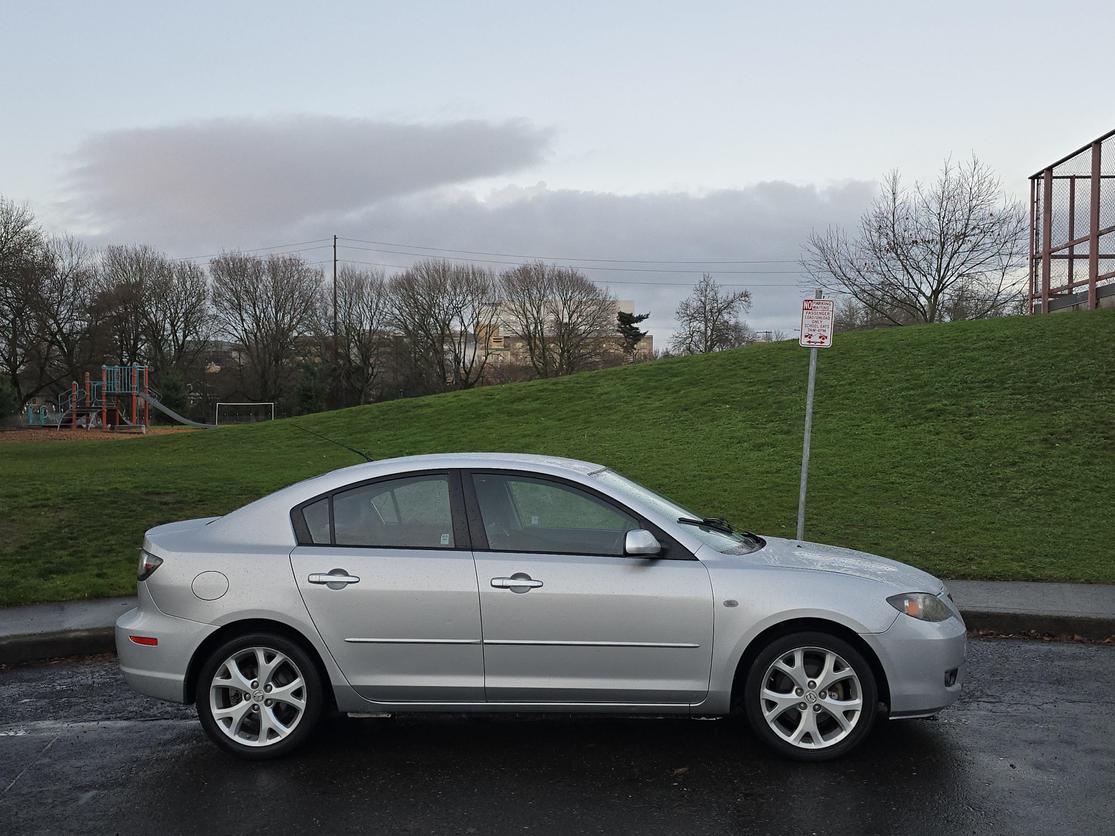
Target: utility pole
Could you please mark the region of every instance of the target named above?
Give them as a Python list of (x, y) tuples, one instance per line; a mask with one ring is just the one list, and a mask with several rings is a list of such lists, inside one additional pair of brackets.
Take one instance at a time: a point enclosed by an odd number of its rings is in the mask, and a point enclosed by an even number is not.
[(333, 334), (332, 383), (334, 407), (340, 407), (340, 399), (339, 395), (340, 385), (338, 331), (338, 298), (337, 275), (337, 246), (338, 236), (334, 233), (333, 238), (333, 322), (332, 330)]

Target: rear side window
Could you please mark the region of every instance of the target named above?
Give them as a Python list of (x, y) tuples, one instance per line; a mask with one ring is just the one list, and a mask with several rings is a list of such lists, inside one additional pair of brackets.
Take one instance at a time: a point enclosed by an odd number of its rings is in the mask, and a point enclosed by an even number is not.
[(448, 477), (439, 474), (396, 479), (365, 485), (335, 494), (333, 498), (334, 541), (336, 545), (375, 547), (426, 548), (455, 548)]
[(329, 515), (329, 498), (327, 497), (306, 506), (303, 510), (303, 516), (313, 544), (327, 545), (331, 543), (331, 537)]

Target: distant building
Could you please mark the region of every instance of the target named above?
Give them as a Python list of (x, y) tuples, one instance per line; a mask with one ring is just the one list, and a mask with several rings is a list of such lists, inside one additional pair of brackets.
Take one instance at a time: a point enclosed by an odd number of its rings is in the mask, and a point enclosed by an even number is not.
[[(500, 305), (496, 322), (487, 336), (490, 353), (489, 360), (497, 365), (508, 364), (525, 364), (529, 362), (524, 341), (513, 333), (512, 323), (515, 317), (505, 303)], [(606, 357), (611, 356), (617, 364), (623, 358), (619, 335), (615, 329), (617, 312), (634, 313), (634, 303), (630, 300), (615, 300), (611, 317), (612, 327), (606, 336), (602, 338), (606, 343), (601, 352)], [(650, 357), (653, 353), (653, 336), (647, 333), (637, 345), (635, 353), (636, 358)]]

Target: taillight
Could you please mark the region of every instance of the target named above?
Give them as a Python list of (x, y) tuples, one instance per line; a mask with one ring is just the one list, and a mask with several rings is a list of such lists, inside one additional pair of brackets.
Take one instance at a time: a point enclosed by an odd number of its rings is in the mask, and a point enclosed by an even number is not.
[(144, 581), (163, 563), (162, 559), (158, 557), (141, 550), (137, 574), (138, 581)]

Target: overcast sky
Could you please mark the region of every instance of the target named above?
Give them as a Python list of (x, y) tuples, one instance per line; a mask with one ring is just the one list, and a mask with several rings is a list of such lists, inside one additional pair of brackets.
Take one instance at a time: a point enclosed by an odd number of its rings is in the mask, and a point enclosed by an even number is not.
[[(911, 179), (931, 177), (946, 156), (980, 155), (1020, 197), (1032, 172), (1113, 127), (1110, 57), (1101, 36), (1115, 25), (1115, 4), (1108, 2), (724, 2), (286, 2), (0, 2), (0, 194), (31, 205), (51, 231), (69, 230), (94, 242), (147, 242), (182, 257), (300, 242), (308, 260), (325, 260), (330, 251), (310, 248), (336, 233), (349, 239), (341, 258), (386, 265), (409, 264), (406, 244), (474, 251), (473, 259), (508, 260), (491, 252), (602, 260), (586, 273), (650, 313), (656, 338), (668, 337), (674, 307), (703, 266), (722, 282), (753, 289), (752, 326), (792, 330), (803, 291), (794, 261), (810, 229), (855, 223), (883, 173), (896, 167)], [(655, 267), (653, 259), (742, 263)]]

